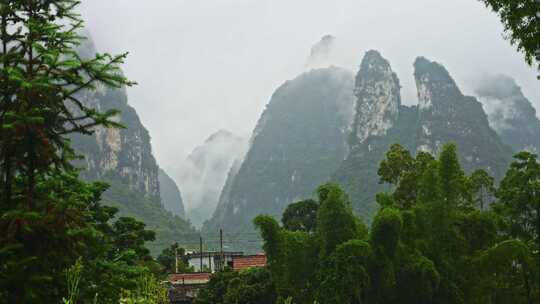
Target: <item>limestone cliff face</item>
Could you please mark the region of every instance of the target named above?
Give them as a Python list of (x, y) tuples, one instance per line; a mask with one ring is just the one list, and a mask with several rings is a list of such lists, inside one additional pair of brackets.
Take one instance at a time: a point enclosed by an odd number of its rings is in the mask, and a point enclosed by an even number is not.
[(361, 64), (360, 70), (356, 77), (356, 82), (354, 93), (357, 99), (356, 104), (356, 113), (361, 113), (361, 115), (355, 115), (355, 119), (353, 127), (353, 137), (352, 141), (353, 145), (364, 143), (367, 138), (371, 136), (383, 136), (395, 123), (399, 113), (399, 108), (401, 104), (399, 80), (396, 75), (392, 70), (389, 63), (376, 51), (368, 51)]
[[(128, 103), (127, 93), (125, 89), (113, 89), (101, 87), (94, 91), (87, 91), (81, 94), (80, 99), (87, 106), (103, 112), (115, 108), (121, 112), (115, 119), (127, 128), (119, 129), (114, 129), (99, 127), (95, 128), (93, 136), (74, 135), (72, 139), (72, 144), (76, 151), (85, 157), (81, 164), (85, 169), (82, 174), (86, 178), (91, 180), (112, 178), (119, 179), (130, 188), (139, 192), (144, 193), (151, 197), (159, 199), (160, 193), (158, 175), (158, 166), (152, 152), (150, 135), (147, 130), (142, 124), (136, 111)], [(83, 57), (92, 57), (96, 50), (92, 40), (88, 39), (80, 48), (80, 52)]]
[(499, 135), (503, 141), (511, 146), (515, 152), (525, 150), (535, 153), (540, 152), (540, 119), (538, 119), (536, 111), (532, 104), (524, 95), (521, 89), (511, 77), (503, 75), (497, 75), (483, 80), (475, 91), (487, 114), (491, 126)]
[(415, 133), (417, 114), (417, 107), (406, 107), (401, 105), (400, 86), (398, 77), (391, 68), (390, 63), (376, 51), (370, 51), (365, 54), (356, 77), (356, 82), (354, 90), (356, 101), (354, 116), (354, 123), (349, 141), (350, 147), (350, 153), (333, 175), (333, 178), (343, 186), (350, 196), (357, 212), (369, 218), (375, 211), (376, 206), (372, 202), (376, 193), (385, 189), (379, 183), (377, 173), (378, 167), (390, 145), (399, 143), (409, 149), (415, 150)]
[(232, 168), (225, 186), (217, 209), (212, 219), (205, 225), (205, 229), (212, 230), (222, 227), (228, 231), (251, 230), (253, 217), (262, 213), (279, 216), (288, 204), (302, 198), (311, 197), (316, 187), (329, 179), (347, 154), (346, 140), (352, 118), (353, 106), (353, 75), (348, 71), (338, 68), (314, 69), (284, 84), (275, 92), (260, 119), (253, 133), (247, 154), (241, 166)]
[(157, 163), (153, 155), (148, 132), (142, 124), (135, 110), (127, 104), (127, 95), (125, 90), (102, 89), (95, 92), (87, 92), (83, 98), (85, 104), (101, 111), (112, 109), (119, 109), (122, 113), (117, 117), (117, 121), (125, 125), (126, 129), (108, 129), (100, 127), (96, 128), (93, 136), (86, 136), (76, 135), (71, 139), (75, 150), (84, 156), (82, 166), (86, 168), (82, 175), (90, 180), (115, 178), (120, 179), (132, 189), (147, 194), (152, 197), (159, 198), (160, 194)]

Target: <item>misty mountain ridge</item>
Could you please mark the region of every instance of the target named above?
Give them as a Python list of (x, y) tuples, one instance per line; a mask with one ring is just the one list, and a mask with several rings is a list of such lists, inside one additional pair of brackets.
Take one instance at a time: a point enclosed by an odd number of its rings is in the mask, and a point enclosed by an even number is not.
[(540, 120), (537, 115), (536, 110), (528, 99), (524, 95), (521, 89), (513, 78), (505, 75), (498, 75), (485, 78), (476, 89), (476, 94), (482, 103), (487, 114), (491, 125), (501, 138), (516, 151), (526, 150), (535, 153), (540, 152)]
[(210, 218), (216, 207), (228, 174), (235, 161), (241, 161), (247, 148), (247, 140), (226, 130), (219, 130), (211, 135), (199, 146), (192, 151), (178, 169), (172, 171), (181, 188), (186, 210), (187, 216), (196, 227), (200, 227), (202, 223)]
[[(376, 210), (375, 194), (387, 188), (379, 183), (377, 172), (379, 164), (392, 144), (398, 143), (413, 152), (425, 151), (437, 155), (445, 143), (453, 142), (458, 146), (461, 164), (468, 173), (476, 169), (485, 169), (499, 181), (502, 177), (514, 152), (526, 147), (513, 144), (500, 129), (491, 126), (495, 124), (497, 116), (487, 115), (479, 101), (487, 96), (513, 100), (530, 106), (524, 106), (522, 123), (535, 123), (534, 109), (514, 86), (511, 94), (478, 90), (479, 99), (463, 94), (450, 74), (442, 65), (419, 56), (414, 63), (418, 100), (417, 106), (405, 106), (401, 104), (400, 82), (387, 60), (376, 51), (368, 51), (365, 56), (355, 79), (346, 70), (339, 68), (313, 69), (286, 83), (276, 90), (253, 132), (252, 140), (244, 162), (231, 171), (224, 188), (215, 214), (205, 228), (211, 230), (221, 227), (235, 231), (251, 229), (251, 218), (262, 213), (278, 216), (288, 204), (300, 199), (312, 197), (314, 189), (324, 181), (334, 180), (342, 184), (349, 194), (355, 211), (369, 221)], [(538, 138), (534, 130), (527, 133), (521, 130), (523, 141), (531, 145)], [(320, 118), (310, 122), (320, 111), (329, 115), (332, 104), (336, 106), (334, 119)], [(340, 115), (345, 107), (337, 105), (347, 98), (351, 100), (350, 115)], [(331, 166), (315, 164), (325, 158), (335, 160)], [(321, 145), (333, 143), (334, 150), (321, 150)], [(334, 123), (339, 116), (342, 124), (337, 129)], [(340, 135), (330, 135), (330, 130), (340, 130)], [(308, 174), (304, 166), (309, 163), (312, 171)], [(520, 130), (517, 121), (512, 121), (515, 130)], [(337, 80), (336, 74), (342, 74), (341, 80)], [(343, 141), (344, 149), (338, 149)]]
[[(196, 226), (210, 232), (223, 227), (228, 232), (252, 230), (251, 218), (262, 213), (279, 216), (289, 203), (312, 197), (317, 186), (331, 180), (339, 182), (348, 192), (355, 211), (369, 221), (376, 210), (375, 194), (388, 188), (379, 183), (377, 172), (379, 164), (392, 144), (398, 143), (413, 152), (423, 151), (438, 154), (443, 145), (449, 142), (457, 144), (462, 165), (466, 171), (482, 168), (500, 180), (515, 150), (539, 151), (540, 122), (534, 108), (512, 78), (499, 76), (484, 80), (476, 91), (477, 98), (464, 95), (443, 65), (419, 56), (414, 63), (414, 78), (419, 102), (413, 106), (402, 105), (400, 80), (387, 60), (377, 51), (367, 51), (356, 75), (345, 69), (333, 66), (332, 56), (336, 42), (335, 36), (327, 35), (312, 48), (307, 65), (309, 70), (294, 79), (287, 81), (275, 91), (259, 120), (249, 141), (226, 130), (220, 130), (212, 134), (174, 170), (169, 171), (178, 183), (158, 167), (151, 150), (150, 137), (134, 110), (128, 104), (125, 91), (100, 89), (85, 96), (88, 103), (99, 109), (118, 108), (123, 112), (119, 120), (129, 126), (128, 130), (98, 130), (93, 138), (74, 138), (74, 146), (87, 155), (85, 176), (89, 179), (104, 179), (114, 185), (104, 198), (120, 208), (121, 212), (141, 217), (125, 197), (134, 197), (129, 192), (137, 193), (146, 200), (156, 202), (164, 212), (187, 218)], [(189, 222), (171, 229), (189, 230)], [(91, 39), (85, 51), (92, 54)], [(173, 237), (169, 230), (166, 235)]]

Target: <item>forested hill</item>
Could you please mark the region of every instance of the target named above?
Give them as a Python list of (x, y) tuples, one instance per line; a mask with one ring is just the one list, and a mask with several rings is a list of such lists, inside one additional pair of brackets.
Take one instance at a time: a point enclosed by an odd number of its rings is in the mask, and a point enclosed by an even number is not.
[[(161, 201), (160, 185), (158, 176), (159, 168), (152, 152), (151, 143), (151, 138), (147, 130), (142, 124), (136, 110), (128, 104), (128, 98), (125, 89), (113, 89), (100, 87), (96, 90), (83, 92), (81, 98), (85, 106), (103, 111), (114, 109), (120, 110), (117, 120), (127, 128), (115, 129), (98, 127), (92, 136), (77, 134), (71, 137), (73, 148), (85, 158), (77, 164), (84, 168), (81, 174), (86, 180), (101, 180), (109, 183), (111, 187), (103, 196), (104, 201), (108, 204), (119, 208), (120, 216), (131, 216), (146, 223), (148, 228), (157, 232), (156, 241), (148, 245), (154, 253), (167, 246), (184, 234), (193, 232), (190, 223), (166, 210)], [(79, 49), (79, 53), (84, 57), (90, 57), (96, 53), (96, 49), (90, 37)]]
[(240, 168), (234, 168), (229, 176), (216, 211), (212, 219), (206, 224), (205, 229), (212, 230), (222, 227), (229, 231), (252, 229), (252, 218), (261, 213), (279, 215), (290, 202), (311, 196), (316, 186), (328, 179), (345, 157), (347, 153), (346, 139), (352, 115), (353, 100), (352, 95), (353, 75), (348, 71), (338, 68), (323, 68), (309, 71), (293, 80), (287, 82), (277, 89), (263, 113), (252, 136), (248, 152)]

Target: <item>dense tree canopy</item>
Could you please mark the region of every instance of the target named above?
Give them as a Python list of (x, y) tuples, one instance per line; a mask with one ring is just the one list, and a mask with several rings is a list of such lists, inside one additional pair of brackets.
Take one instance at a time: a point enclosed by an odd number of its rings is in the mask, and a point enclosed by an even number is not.
[[(377, 197), (380, 208), (368, 231), (350, 209), (346, 195), (337, 184), (325, 184), (318, 189), (317, 225), (314, 233), (287, 230), (270, 217), (260, 216), (255, 219), (256, 226), (261, 230), (268, 259), (268, 268), (275, 283), (278, 296), (296, 303), (448, 303), (535, 303), (540, 300), (540, 279), (538, 273), (538, 238), (539, 228), (537, 196), (540, 179), (540, 166), (535, 155), (520, 152), (497, 190), (492, 179), (486, 171), (478, 170), (467, 175), (460, 166), (456, 145), (450, 144), (443, 147), (437, 158), (421, 151), (414, 157), (400, 145), (392, 145), (380, 167), (381, 182), (391, 184), (392, 190), (388, 193), (380, 193)], [(307, 220), (312, 215), (305, 214)]]

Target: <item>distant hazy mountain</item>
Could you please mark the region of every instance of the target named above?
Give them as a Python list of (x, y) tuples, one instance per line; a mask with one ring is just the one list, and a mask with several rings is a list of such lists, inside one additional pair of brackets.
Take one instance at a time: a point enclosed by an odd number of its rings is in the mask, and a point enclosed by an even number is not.
[(185, 218), (185, 211), (182, 196), (180, 191), (178, 187), (174, 181), (164, 170), (160, 168), (159, 171), (158, 177), (160, 185), (161, 199), (162, 203), (166, 210), (170, 211), (175, 215)]
[(252, 228), (251, 219), (260, 213), (279, 215), (290, 202), (306, 197), (311, 197), (316, 187), (321, 183), (329, 179), (347, 154), (346, 139), (353, 111), (353, 75), (344, 69), (336, 68), (325, 68), (312, 70), (284, 83), (273, 95), (262, 115), (252, 135), (248, 152), (242, 164), (231, 170), (217, 209), (211, 221), (205, 225), (205, 229), (212, 230), (222, 227), (229, 231), (236, 231)]
[(204, 221), (209, 219), (216, 208), (221, 191), (225, 183), (228, 173), (234, 162), (243, 158), (247, 147), (247, 140), (223, 129), (207, 137), (203, 144), (195, 148), (183, 163), (181, 169), (174, 171), (181, 188), (187, 215), (187, 216), (195, 226), (201, 226)]
[(515, 151), (527, 150), (536, 153), (540, 152), (540, 120), (538, 119), (536, 111), (532, 104), (524, 95), (522, 91), (513, 78), (502, 75), (498, 75), (483, 80), (476, 89), (476, 93), (483, 105), (488, 115), (489, 121), (491, 125), (500, 136), (504, 142), (512, 146)]

